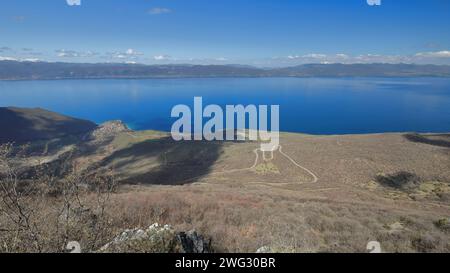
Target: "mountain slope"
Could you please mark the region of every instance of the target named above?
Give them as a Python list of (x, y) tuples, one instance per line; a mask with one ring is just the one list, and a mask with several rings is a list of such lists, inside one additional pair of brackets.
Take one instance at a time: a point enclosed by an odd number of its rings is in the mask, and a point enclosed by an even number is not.
[(69, 117), (38, 108), (29, 109), (23, 108), (9, 107), (7, 108), (0, 108), (0, 143), (12, 142), (19, 143), (36, 140), (57, 138), (69, 135), (81, 134), (91, 130), (97, 126), (95, 123), (88, 121)]
[(98, 64), (78, 63), (21, 62), (15, 61), (0, 61), (0, 80), (40, 80), (45, 79), (49, 80), (64, 79), (103, 79), (130, 78), (178, 78), (201, 77), (417, 77), (421, 76), (444, 77), (450, 77), (450, 66), (438, 65), (392, 64), (309, 64), (291, 67), (262, 69), (255, 67), (239, 65), (155, 65), (129, 64), (116, 64), (102, 63)]

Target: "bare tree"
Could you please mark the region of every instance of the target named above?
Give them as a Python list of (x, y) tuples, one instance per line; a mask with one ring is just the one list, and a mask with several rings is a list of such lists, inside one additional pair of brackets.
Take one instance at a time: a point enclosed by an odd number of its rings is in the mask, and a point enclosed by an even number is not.
[(108, 203), (111, 195), (116, 189), (117, 184), (112, 170), (107, 170), (100, 173), (85, 173), (77, 168), (70, 155), (56, 167), (61, 168), (70, 167), (70, 172), (62, 177), (56, 177), (46, 170), (46, 164), (36, 164), (33, 177), (25, 179), (19, 175), (13, 161), (24, 160), (24, 158), (18, 158), (20, 153), (12, 153), (15, 148), (12, 144), (0, 145), (0, 251), (15, 252), (61, 252), (66, 250), (66, 246), (69, 241), (80, 241), (85, 251), (94, 251), (109, 238), (109, 216), (107, 212)]

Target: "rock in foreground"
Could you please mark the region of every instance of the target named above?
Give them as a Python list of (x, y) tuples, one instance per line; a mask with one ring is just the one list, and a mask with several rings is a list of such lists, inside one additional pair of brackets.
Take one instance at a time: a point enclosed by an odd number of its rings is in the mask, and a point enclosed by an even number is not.
[(186, 233), (182, 232), (176, 232), (170, 225), (161, 226), (157, 223), (144, 230), (140, 229), (126, 230), (100, 249), (99, 252), (106, 253), (208, 253), (212, 252), (211, 245), (211, 241), (206, 239), (193, 230)]

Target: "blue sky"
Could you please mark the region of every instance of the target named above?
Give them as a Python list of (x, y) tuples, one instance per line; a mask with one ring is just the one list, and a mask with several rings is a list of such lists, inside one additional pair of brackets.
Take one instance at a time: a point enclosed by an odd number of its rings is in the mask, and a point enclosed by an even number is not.
[(81, 6), (69, 6), (65, 0), (15, 0), (2, 1), (0, 11), (0, 59), (35, 60), (74, 62), (118, 62), (159, 63), (236, 63), (263, 66), (278, 66), (314, 63), (404, 62), (450, 64), (450, 0), (381, 0), (381, 6), (369, 6), (365, 0), (81, 0)]

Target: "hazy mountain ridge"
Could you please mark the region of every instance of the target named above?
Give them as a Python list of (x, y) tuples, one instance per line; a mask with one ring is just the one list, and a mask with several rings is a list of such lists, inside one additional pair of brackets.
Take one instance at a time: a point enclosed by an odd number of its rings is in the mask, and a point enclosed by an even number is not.
[(450, 66), (440, 65), (391, 64), (310, 64), (281, 68), (270, 68), (264, 69), (255, 67), (238, 65), (191, 65), (187, 64), (173, 65), (114, 64), (106, 63), (93, 64), (87, 63), (62, 63), (34, 62), (0, 61), (0, 80), (50, 80), (63, 79), (132, 78), (178, 78), (201, 77), (419, 77), (423, 76), (436, 77), (450, 77)]
[(425, 76), (446, 77), (450, 76), (450, 66), (430, 65), (400, 64), (376, 64), (310, 64), (272, 70), (271, 72), (279, 76), (308, 77), (351, 77), (355, 76), (360, 77), (410, 77)]

